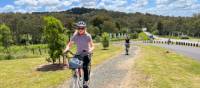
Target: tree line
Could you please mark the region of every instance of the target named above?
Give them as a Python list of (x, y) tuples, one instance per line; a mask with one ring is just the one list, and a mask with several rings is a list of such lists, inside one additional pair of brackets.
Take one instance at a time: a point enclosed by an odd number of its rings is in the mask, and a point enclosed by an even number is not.
[(125, 13), (121, 12), (109, 11), (102, 9), (98, 9), (78, 8), (74, 8), (66, 11), (56, 12), (45, 12), (23, 13), (1, 13), (0, 16), (0, 24), (4, 24), (8, 26), (11, 31), (11, 35), (13, 39), (13, 44), (37, 44), (46, 43), (47, 41), (46, 39), (45, 41), (44, 30), (45, 30), (44, 25), (45, 24), (44, 17), (48, 16), (52, 16), (60, 20), (62, 24), (64, 29), (68, 32), (65, 33), (70, 37), (74, 30), (74, 24), (78, 21), (82, 20), (87, 22), (88, 26), (88, 30), (92, 35), (94, 38), (102, 35), (103, 32), (114, 33), (129, 33), (136, 34), (140, 32), (142, 27), (145, 27), (151, 32), (158, 35), (172, 35), (177, 36), (182, 34), (195, 37), (200, 37), (200, 15), (197, 14), (192, 17), (177, 17), (163, 16), (155, 15), (147, 13), (145, 14), (137, 12), (135, 13)]

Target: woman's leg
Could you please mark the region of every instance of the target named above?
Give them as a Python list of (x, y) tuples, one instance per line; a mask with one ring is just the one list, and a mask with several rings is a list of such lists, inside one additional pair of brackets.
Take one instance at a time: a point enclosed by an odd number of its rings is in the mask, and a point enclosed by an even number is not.
[(88, 70), (89, 66), (90, 60), (89, 56), (85, 56), (83, 60), (84, 61), (83, 66), (84, 76), (84, 80), (86, 83), (89, 79), (89, 68)]

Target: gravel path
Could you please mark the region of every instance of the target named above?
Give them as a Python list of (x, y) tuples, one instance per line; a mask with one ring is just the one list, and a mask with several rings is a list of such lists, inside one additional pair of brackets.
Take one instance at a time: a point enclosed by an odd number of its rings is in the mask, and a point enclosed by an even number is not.
[(112, 59), (106, 62), (99, 66), (93, 71), (92, 70), (91, 83), (90, 88), (121, 88), (121, 85), (122, 81), (127, 74), (129, 70), (128, 67), (129, 66), (133, 64), (129, 64), (130, 59), (133, 59), (135, 53), (136, 47), (131, 47), (130, 52), (131, 54), (127, 56), (123, 54), (118, 55), (120, 56), (115, 57)]
[[(91, 75), (90, 84), (89, 88), (121, 88), (122, 84), (120, 84), (124, 81), (122, 81), (126, 76), (131, 68), (127, 68), (131, 66), (132, 66), (132, 60), (135, 54), (135, 52), (137, 49), (137, 47), (133, 46), (130, 49), (130, 55), (125, 55), (124, 52), (120, 54), (110, 58), (113, 58), (107, 61), (106, 61), (92, 70)], [(69, 83), (66, 81), (64, 84), (57, 88), (69, 88)], [(119, 46), (122, 47), (124, 46)]]

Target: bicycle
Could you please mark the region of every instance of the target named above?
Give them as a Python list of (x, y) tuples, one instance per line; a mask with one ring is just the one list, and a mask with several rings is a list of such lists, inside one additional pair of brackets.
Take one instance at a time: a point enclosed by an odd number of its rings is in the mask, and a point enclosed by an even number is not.
[[(72, 55), (73, 55), (73, 56), (69, 62), (68, 60), (69, 66), (69, 67), (72, 71), (73, 77), (72, 75), (71, 81), (69, 87), (72, 88), (83, 88), (84, 82), (85, 84), (84, 78), (83, 65), (83, 61), (84, 55), (77, 55), (73, 53), (70, 51), (66, 52), (69, 53)], [(91, 62), (90, 62), (88, 68), (89, 74), (90, 76), (91, 66)], [(89, 54), (90, 56), (93, 54)]]

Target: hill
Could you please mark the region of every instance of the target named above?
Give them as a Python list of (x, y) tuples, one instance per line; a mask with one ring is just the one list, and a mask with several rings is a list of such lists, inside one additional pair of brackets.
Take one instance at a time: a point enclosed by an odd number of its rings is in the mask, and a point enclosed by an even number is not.
[(135, 13), (129, 13), (110, 11), (104, 9), (82, 8), (73, 8), (68, 10), (59, 12), (44, 12), (22, 13), (1, 13), (0, 16), (0, 24), (4, 23), (6, 24), (11, 28), (15, 43), (20, 45), (22, 38), (23, 35), (26, 34), (30, 35), (32, 38), (31, 42), (34, 43), (41, 43), (43, 28), (43, 17), (46, 16), (53, 16), (60, 20), (63, 24), (68, 30), (72, 30), (73, 28), (73, 24), (78, 21), (81, 20), (86, 21), (88, 24), (88, 31), (95, 35), (99, 33), (100, 32), (127, 32), (131, 33), (140, 32), (140, 28), (145, 27), (151, 32), (155, 34), (164, 35), (178, 35), (183, 34), (198, 37), (200, 36), (200, 15), (196, 15), (192, 17), (175, 17), (163, 16), (146, 13), (147, 14), (137, 12)]

